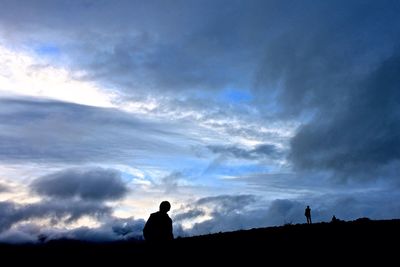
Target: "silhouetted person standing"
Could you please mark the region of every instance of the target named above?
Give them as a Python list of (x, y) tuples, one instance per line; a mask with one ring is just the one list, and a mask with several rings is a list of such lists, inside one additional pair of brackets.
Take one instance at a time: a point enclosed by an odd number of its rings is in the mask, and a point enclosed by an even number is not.
[(311, 216), (311, 210), (309, 206), (307, 206), (305, 210), (305, 215), (307, 220), (307, 224), (311, 224), (312, 223)]
[(173, 234), (172, 222), (171, 218), (167, 214), (171, 207), (170, 203), (167, 201), (162, 201), (159, 207), (159, 211), (151, 214), (144, 227), (143, 232), (144, 237), (146, 241), (153, 242), (162, 242), (174, 239)]

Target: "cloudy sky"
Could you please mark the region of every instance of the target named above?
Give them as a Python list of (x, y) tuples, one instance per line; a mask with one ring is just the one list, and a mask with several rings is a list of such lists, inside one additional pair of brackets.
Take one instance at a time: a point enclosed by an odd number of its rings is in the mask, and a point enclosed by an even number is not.
[(175, 237), (305, 222), (304, 207), (310, 205), (314, 222), (330, 220), (333, 214), (340, 219), (351, 220), (363, 217), (374, 219), (400, 218), (400, 18), (400, 2), (396, 0), (296, 1), (174, 0), (170, 1), (92, 0), (0, 0), (0, 241), (17, 242), (67, 237), (94, 240), (115, 240), (140, 236), (145, 221), (163, 199), (171, 201)]

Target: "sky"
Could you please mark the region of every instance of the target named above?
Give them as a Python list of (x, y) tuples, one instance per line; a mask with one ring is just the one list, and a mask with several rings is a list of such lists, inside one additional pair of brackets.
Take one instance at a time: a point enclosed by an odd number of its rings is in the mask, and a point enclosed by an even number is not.
[(174, 221), (174, 237), (180, 237), (289, 224), (305, 223), (304, 209), (309, 204), (314, 222), (329, 222), (334, 214), (338, 219), (351, 220), (363, 217), (374, 219), (400, 219), (400, 2), (395, 0), (368, 1), (225, 0), (118, 1), (100, 0), (0, 0), (0, 242), (37, 242), (64, 237), (100, 241), (141, 238), (144, 224), (151, 213), (157, 211), (161, 201), (167, 200), (173, 205), (169, 214)]

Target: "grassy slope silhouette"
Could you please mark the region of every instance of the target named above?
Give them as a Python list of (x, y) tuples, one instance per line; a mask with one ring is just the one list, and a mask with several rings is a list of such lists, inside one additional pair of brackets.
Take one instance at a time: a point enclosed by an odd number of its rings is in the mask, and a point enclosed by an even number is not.
[(124, 262), (149, 262), (163, 260), (176, 265), (191, 265), (217, 263), (235, 263), (244, 262), (248, 263), (271, 262), (307, 264), (311, 263), (325, 265), (352, 261), (368, 263), (390, 261), (397, 259), (399, 249), (400, 227), (400, 220), (371, 220), (364, 218), (353, 221), (332, 223), (301, 224), (236, 231), (185, 238), (178, 238), (167, 244), (151, 245), (138, 241), (111, 242), (105, 243), (94, 243), (70, 240), (56, 240), (36, 245), (0, 245), (0, 258), (16, 261), (28, 261), (32, 263), (60, 262), (70, 264), (87, 262), (91, 264), (109, 262), (117, 263)]

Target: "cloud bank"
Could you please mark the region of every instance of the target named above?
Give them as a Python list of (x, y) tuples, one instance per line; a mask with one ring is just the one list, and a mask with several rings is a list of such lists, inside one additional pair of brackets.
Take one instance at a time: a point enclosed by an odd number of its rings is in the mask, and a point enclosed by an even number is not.
[(70, 169), (48, 175), (37, 179), (32, 183), (31, 187), (34, 192), (46, 197), (66, 199), (73, 198), (79, 198), (85, 200), (101, 201), (106, 200), (116, 200), (122, 198), (127, 193), (128, 189), (121, 179), (120, 174), (114, 170), (105, 170), (100, 168), (84, 170), (80, 169)]

